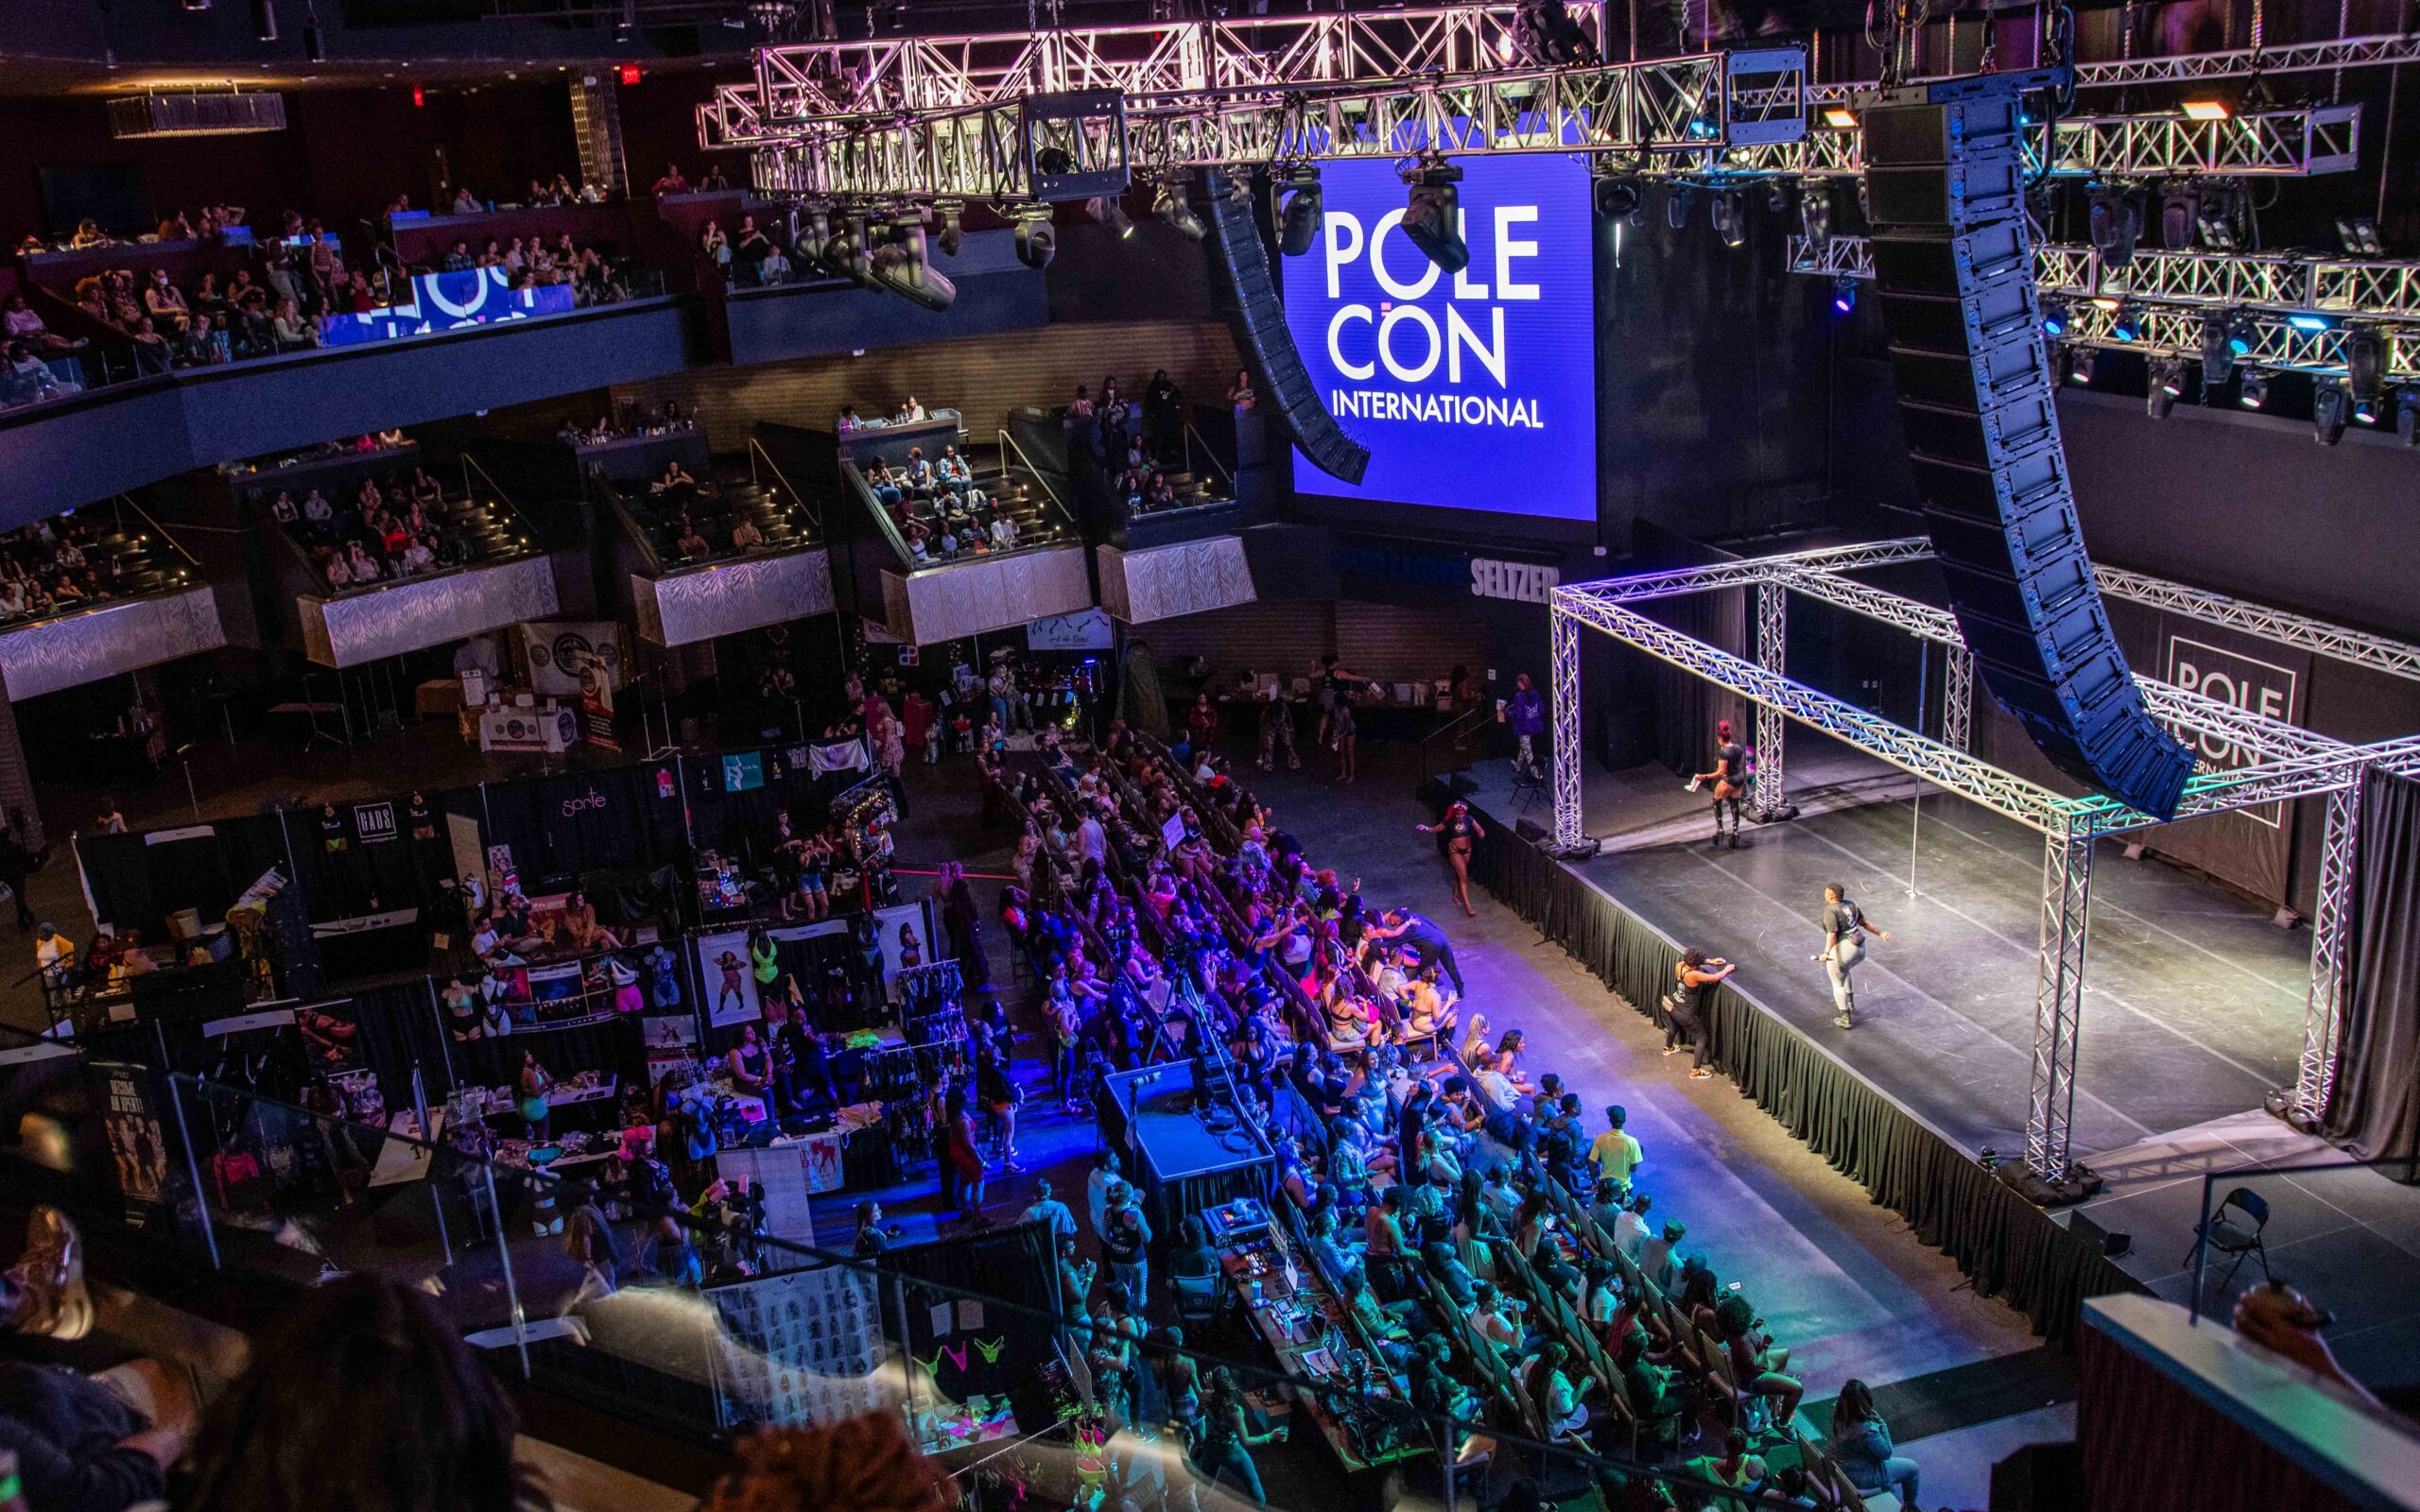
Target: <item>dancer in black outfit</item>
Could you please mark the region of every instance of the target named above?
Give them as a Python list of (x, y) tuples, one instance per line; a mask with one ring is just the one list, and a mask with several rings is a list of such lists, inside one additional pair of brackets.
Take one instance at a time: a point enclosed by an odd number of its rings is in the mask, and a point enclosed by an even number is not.
[[(1714, 845), (1720, 846), (1727, 835), (1732, 849), (1737, 849), (1741, 800), (1747, 790), (1747, 752), (1736, 740), (1732, 722), (1725, 720), (1718, 722), (1714, 769), (1694, 775), (1694, 784), (1712, 784), (1715, 827)], [(1726, 809), (1730, 819), (1727, 832), (1724, 823)]]
[(1706, 1079), (1715, 1074), (1706, 1064), (1708, 1043), (1703, 998), (1706, 988), (1728, 978), (1737, 968), (1720, 957), (1708, 957), (1701, 949), (1685, 949), (1675, 967), (1676, 985), (1664, 1003), (1668, 1021), (1666, 1045), (1662, 1053), (1668, 1057), (1686, 1047), (1693, 1053), (1692, 1079)]

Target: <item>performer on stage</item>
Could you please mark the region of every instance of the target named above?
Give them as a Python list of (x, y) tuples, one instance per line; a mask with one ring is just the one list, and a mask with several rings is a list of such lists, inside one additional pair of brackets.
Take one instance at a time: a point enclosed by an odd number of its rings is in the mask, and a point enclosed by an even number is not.
[(1421, 824), (1414, 827), (1421, 832), (1438, 836), (1441, 850), (1448, 859), (1453, 870), (1455, 898), (1468, 916), (1477, 917), (1470, 900), (1468, 868), (1475, 840), (1485, 836), (1483, 827), (1472, 816), (1466, 804), (1458, 800), (1449, 804), (1439, 823), (1434, 825)]
[[(1718, 722), (1714, 769), (1694, 775), (1693, 785), (1712, 784), (1715, 829), (1714, 845), (1721, 846), (1727, 833), (1732, 849), (1737, 849), (1740, 799), (1747, 793), (1747, 750), (1736, 741), (1733, 725), (1728, 719)], [(1726, 807), (1729, 817), (1728, 831), (1723, 824)]]
[(1854, 1026), (1855, 999), (1851, 973), (1863, 957), (1862, 936), (1869, 933), (1885, 941), (1891, 938), (1890, 933), (1872, 926), (1862, 914), (1860, 907), (1846, 896), (1844, 884), (1834, 882), (1824, 887), (1825, 905), (1822, 918), (1825, 947), (1818, 958), (1825, 965), (1836, 1004), (1835, 1026), (1845, 1030)]

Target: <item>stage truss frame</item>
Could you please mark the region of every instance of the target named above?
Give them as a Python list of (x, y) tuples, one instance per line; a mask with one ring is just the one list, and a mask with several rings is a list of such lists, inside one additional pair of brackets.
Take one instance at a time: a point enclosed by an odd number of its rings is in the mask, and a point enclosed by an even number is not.
[[(2033, 830), (2045, 839), (2035, 1024), (2025, 1153), (2027, 1170), (2056, 1188), (2070, 1182), (2073, 1086), (2083, 1014), (2092, 861), (2097, 841), (2166, 822), (2103, 796), (2068, 797), (1971, 756), (1974, 662), (1951, 612), (1843, 576), (1859, 569), (1931, 558), (1929, 540), (1910, 537), (1555, 587), (1549, 596), (1554, 721), (1554, 843), (1560, 850), (1581, 846), (1579, 628), (1588, 627), (1749, 699), (1756, 707), (1758, 816), (1786, 814), (1784, 730), (1795, 719)], [(2306, 796), (2328, 797), (2300, 1061), (2288, 1105), (2299, 1119), (2316, 1119), (2332, 1087), (2341, 1040), (2346, 907), (2359, 842), (2359, 795), (2368, 770), (2420, 771), (2420, 734), (2355, 746), (2137, 674), (2152, 714), (2186, 733), (2217, 733), (2254, 755), (2248, 765), (2199, 771), (2189, 781), (2177, 817), (2236, 811)], [(1949, 668), (1939, 740), (1789, 679), (1786, 665), (1787, 600), (1795, 592), (1946, 647)], [(2119, 569), (2098, 569), (2103, 593), (2282, 641), (2398, 676), (2420, 679), (2420, 647)], [(1752, 662), (1646, 618), (1630, 605), (1734, 587), (1756, 593), (1756, 659)]]

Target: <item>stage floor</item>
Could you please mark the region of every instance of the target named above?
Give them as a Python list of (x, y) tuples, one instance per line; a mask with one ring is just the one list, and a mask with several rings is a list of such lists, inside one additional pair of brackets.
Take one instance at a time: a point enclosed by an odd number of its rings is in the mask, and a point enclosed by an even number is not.
[[(1735, 985), (1833, 1052), (1861, 1076), (1972, 1155), (1986, 1145), (2018, 1160), (2029, 1098), (2042, 846), (2032, 832), (1927, 787), (1916, 823), (1910, 898), (1910, 784), (1893, 791), (1881, 765), (1826, 742), (1818, 758), (1794, 766), (1791, 795), (1808, 811), (1795, 822), (1744, 827), (1739, 850), (1710, 848), (1711, 817), (1661, 766), (1586, 775), (1583, 808), (1589, 831), (1619, 848), (1570, 868), (1595, 888), (1675, 939), (1740, 963)], [(2329, 1340), (2349, 1370), (2377, 1388), (2420, 1389), (2420, 1188), (2408, 1187), (2260, 1111), (2264, 1095), (2293, 1081), (2300, 1046), (2309, 937), (2308, 927), (2279, 928), (2264, 908), (2158, 860), (2127, 861), (2114, 843), (2097, 854), (2072, 1148), (2107, 1184), (2078, 1211), (2133, 1240), (2118, 1264), (2160, 1297), (2189, 1305), (2196, 1285), (2188, 1263), (2207, 1175), (2217, 1202), (2241, 1185), (2270, 1203), (2269, 1266), (2340, 1315)], [(1835, 1030), (1828, 982), (1814, 956), (1824, 884), (1839, 879), (1893, 940), (1874, 943), (1858, 973), (1858, 1026)], [(2202, 1280), (2204, 1312), (2224, 1321), (2241, 1292), (2265, 1279), (2256, 1258), (2223, 1280), (2227, 1258), (2216, 1258)], [(1504, 762), (1476, 767), (1474, 803), (1508, 819), (1522, 802)]]
[[(1572, 868), (1588, 884), (1676, 940), (1739, 963), (1734, 985), (1806, 1033), (1968, 1153), (2022, 1154), (2031, 1074), (2043, 847), (2037, 834), (1976, 806), (1927, 789), (1915, 818), (1911, 897), (1910, 797), (1865, 799), (1779, 825), (1745, 825), (1738, 849), (1712, 849), (1710, 817), (1661, 767), (1616, 774), (1588, 773), (1583, 804), (1597, 833), (1619, 833), (1626, 847)], [(2258, 1107), (2265, 1093), (2292, 1082), (2299, 1049), (2309, 939), (2307, 928), (2279, 929), (2265, 909), (2152, 858), (2129, 862), (2113, 843), (2096, 856), (2090, 940), (2074, 1108), (2073, 1151), (2081, 1160)], [(1833, 1029), (1830, 988), (1817, 954), (1824, 885), (1838, 879), (1892, 940), (1871, 942), (1858, 977), (1858, 1023), (1851, 1032)], [(1882, 768), (1833, 747), (1822, 756), (1823, 794), (1885, 792)], [(1518, 809), (1506, 763), (1474, 768), (1478, 806), (1502, 819)]]

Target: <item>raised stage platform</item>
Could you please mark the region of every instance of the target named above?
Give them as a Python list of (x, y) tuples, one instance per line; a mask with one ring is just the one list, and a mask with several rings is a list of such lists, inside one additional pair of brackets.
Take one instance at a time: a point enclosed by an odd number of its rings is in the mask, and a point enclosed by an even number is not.
[[(1480, 763), (1469, 799), (1495, 832), (1478, 868), (1483, 882), (1632, 997), (1651, 996), (1677, 948), (1693, 945), (1738, 963), (1736, 1007), (1716, 1017), (1718, 1064), (1761, 1104), (1925, 1228), (1969, 1222), (1968, 1250), (1993, 1245), (1985, 1220), (1953, 1216), (1980, 1192), (1934, 1156), (1918, 1177), (1899, 1170), (1930, 1137), (1970, 1163), (1988, 1147), (2008, 1162), (2022, 1160), (2031, 1072), (2043, 845), (2034, 833), (1914, 782), (1840, 746), (1792, 734), (1794, 821), (1744, 827), (1738, 849), (1710, 847), (1711, 816), (1661, 766), (1584, 776), (1583, 823), (1608, 849), (1585, 863), (1554, 862), (1511, 833), (1519, 816), (1550, 826), (1550, 802), (1512, 782), (1508, 763)], [(2293, 1080), (2304, 1012), (2308, 929), (2278, 927), (2268, 909), (2155, 859), (2127, 860), (2114, 843), (2097, 861), (2074, 1115), (2074, 1154), (2110, 1183), (2083, 1211), (2134, 1240), (2118, 1264), (2132, 1281), (2183, 1303), (2193, 1290), (2187, 1263), (2204, 1174), (2346, 1160), (2342, 1153), (2259, 1112), (2264, 1096)], [(2420, 1193), (2372, 1171), (2342, 1169), (2312, 1175), (2221, 1177), (2218, 1191), (2248, 1184), (2272, 1201), (2269, 1256), (2274, 1273), (2308, 1285), (2344, 1318), (2332, 1337), (2382, 1385), (2420, 1376)], [(1892, 940), (1873, 943), (1858, 973), (1858, 1026), (1836, 1030), (1828, 981), (1815, 955), (1824, 884), (1840, 880)], [(2044, 1290), (2056, 1302), (2071, 1281), (2095, 1290), (2089, 1264), (2069, 1253)], [(2223, 1315), (2233, 1299), (2210, 1285), (2204, 1305)], [(2228, 1294), (2261, 1280), (2256, 1261), (2239, 1272)]]

